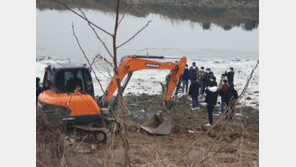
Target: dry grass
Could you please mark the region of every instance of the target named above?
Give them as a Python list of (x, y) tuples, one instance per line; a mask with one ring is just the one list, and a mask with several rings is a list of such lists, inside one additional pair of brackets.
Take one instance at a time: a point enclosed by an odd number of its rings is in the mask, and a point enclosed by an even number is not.
[[(153, 136), (141, 131), (135, 130), (129, 131), (130, 150), (131, 162), (132, 166), (176, 166), (177, 161), (180, 157), (189, 147), (191, 143), (203, 133), (203, 130), (193, 129), (195, 133), (188, 133), (188, 128), (175, 127), (172, 133), (166, 136)], [(205, 166), (258, 166), (258, 133), (252, 132), (247, 132), (244, 136), (244, 141), (242, 145), (240, 144), (240, 140), (237, 140), (224, 149), (222, 149), (220, 153), (202, 164)], [(117, 136), (113, 146), (107, 145), (100, 145), (94, 153), (93, 155), (100, 158), (103, 163), (107, 166), (121, 166), (123, 159), (122, 152), (124, 151), (121, 145), (120, 139)], [(209, 134), (207, 137), (202, 140), (196, 146), (182, 161), (178, 166), (192, 166), (201, 160), (215, 138)], [(214, 146), (210, 154), (215, 152), (223, 145), (232, 139), (232, 137), (236, 135), (236, 132), (230, 131), (224, 131), (218, 141)]]
[[(137, 125), (131, 121), (128, 124), (128, 137), (130, 144), (129, 152), (132, 166), (194, 166), (203, 158), (210, 147), (222, 126), (218, 125), (205, 137), (199, 142), (195, 146), (189, 154), (185, 156), (180, 163), (176, 165), (182, 154), (192, 146), (190, 145), (208, 129), (202, 126), (197, 126), (189, 121), (204, 121), (207, 117), (205, 112), (201, 111), (192, 115), (192, 118), (188, 119), (184, 116), (188, 111), (183, 111), (176, 112), (175, 116), (184, 118), (175, 119), (183, 122), (187, 122), (186, 126), (183, 126), (179, 123), (173, 127), (171, 134), (164, 136), (156, 136), (150, 135), (145, 132), (141, 131)], [(110, 139), (107, 144), (98, 144), (93, 142), (87, 141), (82, 142), (80, 149), (88, 149), (93, 145), (97, 145), (91, 154), (83, 154), (75, 152), (67, 145), (65, 145), (64, 139), (66, 135), (80, 143), (81, 137), (77, 137), (73, 134), (65, 131), (64, 127), (59, 124), (55, 125), (46, 121), (42, 115), (37, 114), (37, 153), (36, 157), (39, 162), (36, 162), (37, 166), (67, 166), (71, 167), (82, 166), (107, 166), (113, 167), (122, 166), (124, 161), (124, 150), (121, 137), (115, 134), (114, 141)], [(238, 138), (216, 155), (211, 157), (199, 166), (259, 166), (259, 142), (258, 129), (250, 127), (243, 137)], [(242, 121), (235, 117), (221, 133), (209, 154), (211, 155), (238, 135), (242, 129)], [(194, 131), (194, 133), (189, 133), (188, 130)], [(252, 126), (257, 126), (257, 122)]]

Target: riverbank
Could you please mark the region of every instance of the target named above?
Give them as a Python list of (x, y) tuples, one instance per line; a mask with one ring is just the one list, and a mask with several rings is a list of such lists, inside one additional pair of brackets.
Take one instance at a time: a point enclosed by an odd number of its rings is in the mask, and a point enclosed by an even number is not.
[[(163, 17), (177, 21), (179, 20), (184, 21), (189, 20), (189, 21), (201, 23), (204, 29), (210, 29), (211, 23), (213, 23), (222, 27), (226, 30), (230, 30), (232, 27), (239, 26), (246, 30), (251, 30), (257, 28), (259, 23), (259, 1), (255, 0), (240, 1), (232, 0), (201, 0), (197, 1), (191, 0), (187, 1), (181, 0), (147, 0), (143, 1), (135, 0), (121, 0), (121, 13), (126, 12), (131, 15), (139, 17), (145, 17), (150, 14), (158, 14), (163, 16)], [(103, 11), (107, 13), (114, 13), (115, 5), (115, 1), (103, 0), (92, 1), (90, 0), (83, 1), (78, 1), (79, 6), (84, 9), (88, 9), (97, 10)], [(49, 0), (37, 0), (36, 5), (39, 10), (53, 9), (58, 10), (67, 10), (62, 6)], [(72, 8), (76, 8), (77, 5), (71, 1), (65, 3)]]

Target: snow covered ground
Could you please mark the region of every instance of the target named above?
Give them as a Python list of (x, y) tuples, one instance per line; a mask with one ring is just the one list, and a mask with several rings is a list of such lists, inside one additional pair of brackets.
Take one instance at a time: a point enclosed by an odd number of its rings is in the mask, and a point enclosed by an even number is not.
[[(191, 67), (192, 62), (195, 61), (198, 67), (204, 66), (206, 68), (211, 68), (219, 84), (221, 74), (223, 73), (231, 67), (233, 67), (235, 71), (234, 81), (235, 87), (239, 94), (244, 87), (247, 80), (258, 59), (249, 59), (245, 58), (239, 59), (226, 59), (204, 58), (190, 58), (190, 56), (187, 60), (187, 64)], [(165, 78), (169, 71), (170, 70), (142, 70), (134, 73), (124, 93), (125, 94), (131, 93), (136, 95), (144, 93), (149, 94), (161, 94), (161, 86), (158, 82), (165, 82)], [(249, 106), (259, 108), (259, 68), (256, 70), (245, 95), (241, 102), (241, 105)], [(43, 80), (44, 68), (50, 63), (64, 63), (74, 61), (69, 59), (54, 59), (47, 57), (38, 57), (36, 60), (36, 75), (41, 78), (41, 82)], [(105, 70), (98, 72), (96, 72), (104, 88), (106, 88), (110, 82), (110, 78)], [(94, 78), (95, 95), (102, 95), (102, 91), (100, 89), (98, 84)], [(175, 59), (173, 60), (166, 59), (166, 61), (176, 61)]]

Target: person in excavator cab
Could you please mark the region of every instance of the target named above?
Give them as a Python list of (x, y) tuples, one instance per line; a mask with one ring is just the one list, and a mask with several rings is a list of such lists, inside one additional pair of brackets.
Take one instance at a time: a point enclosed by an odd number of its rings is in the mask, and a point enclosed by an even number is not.
[(77, 77), (78, 73), (77, 71), (75, 72), (70, 73), (71, 76), (70, 77), (67, 82), (67, 90), (70, 92), (74, 92), (75, 89), (77, 89), (81, 90), (83, 88), (82, 85), (82, 81), (79, 77), (78, 79), (78, 75)]

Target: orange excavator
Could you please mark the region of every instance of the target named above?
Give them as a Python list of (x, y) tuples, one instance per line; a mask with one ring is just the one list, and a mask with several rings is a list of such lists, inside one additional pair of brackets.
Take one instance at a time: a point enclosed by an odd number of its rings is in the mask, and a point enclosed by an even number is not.
[[(46, 67), (43, 82), (43, 92), (38, 97), (38, 111), (40, 110), (50, 117), (57, 117), (68, 125), (72, 126), (76, 128), (92, 132), (99, 141), (104, 142), (107, 140), (109, 126), (106, 129), (106, 122), (112, 122), (112, 118), (110, 118), (109, 110), (106, 106), (111, 99), (114, 93), (117, 89), (117, 85), (115, 81), (115, 74), (112, 78), (103, 96), (96, 100), (95, 101), (94, 91), (90, 68), (85, 65), (70, 63), (64, 64), (52, 64)], [(155, 61), (150, 59), (164, 59), (164, 56), (148, 56), (134, 55), (124, 57), (118, 67), (120, 82), (126, 77), (126, 78), (122, 85), (122, 90), (123, 92), (134, 72), (140, 70), (158, 70), (167, 69), (171, 70), (166, 79), (167, 83), (164, 87), (164, 102), (166, 106), (171, 107), (172, 104), (170, 100), (182, 74), (184, 73), (186, 62), (186, 57), (181, 58), (178, 62), (169, 62)], [(159, 134), (166, 134), (170, 133), (170, 121), (165, 122), (165, 125), (161, 123), (166, 121), (155, 117), (150, 119), (157, 119), (158, 125), (156, 125), (154, 120), (149, 122), (141, 127), (150, 133)], [(163, 133), (158, 128), (158, 126), (165, 126)], [(113, 104), (117, 103), (116, 97)]]

